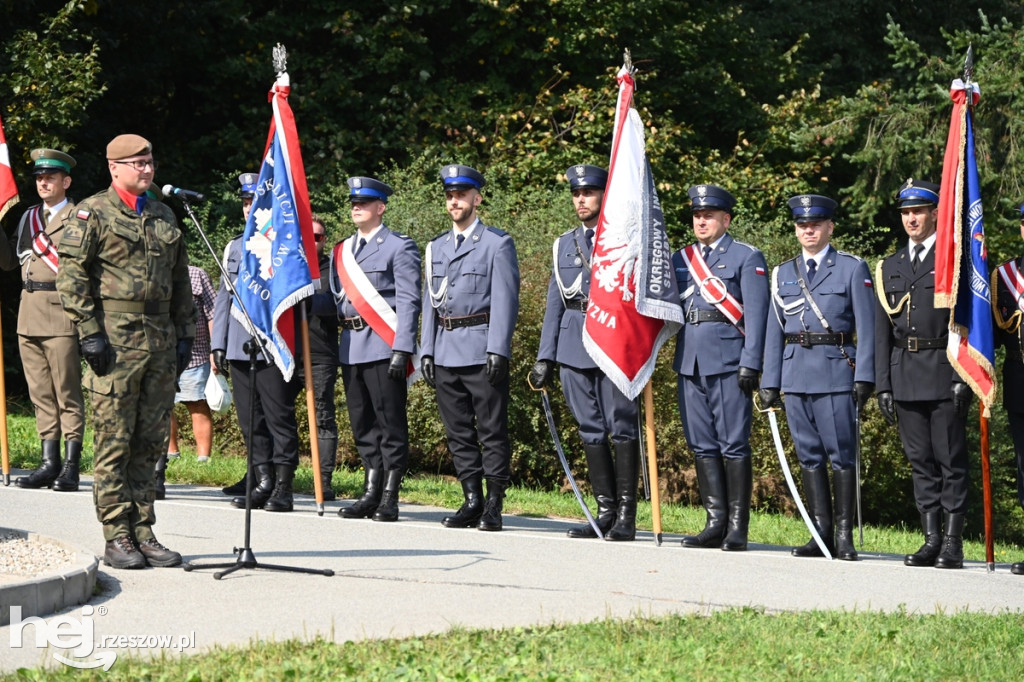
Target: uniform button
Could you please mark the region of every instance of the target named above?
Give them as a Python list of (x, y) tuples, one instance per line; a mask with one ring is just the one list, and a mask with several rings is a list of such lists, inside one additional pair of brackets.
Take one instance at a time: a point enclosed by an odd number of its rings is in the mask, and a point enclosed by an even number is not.
[(915, 285), (911, 285), (910, 288), (911, 291), (915, 290)]
[(917, 331), (916, 326), (911, 326), (911, 331)]
[(916, 310), (917, 308), (917, 306), (916, 305), (912, 305), (911, 308), (911, 310)]

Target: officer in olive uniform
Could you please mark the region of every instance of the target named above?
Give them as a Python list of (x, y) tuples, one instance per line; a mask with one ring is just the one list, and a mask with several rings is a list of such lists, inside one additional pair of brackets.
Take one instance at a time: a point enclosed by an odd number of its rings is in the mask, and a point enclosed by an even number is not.
[[(877, 315), (875, 329), (876, 388), (880, 411), (890, 424), (896, 423), (906, 456), (911, 465), (915, 499), (926, 541), (916, 553), (905, 556), (906, 566), (934, 566), (940, 568), (962, 568), (963, 558), (961, 538), (967, 504), (968, 460), (966, 441), (966, 418), (973, 396), (970, 388), (953, 369), (947, 357), (949, 310), (934, 307), (936, 225), (940, 185), (911, 178), (900, 189), (896, 198), (908, 244), (878, 264), (876, 271)], [(945, 518), (945, 536), (943, 540), (943, 514)]]
[[(594, 237), (608, 175), (607, 171), (595, 165), (572, 165), (566, 173), (575, 209), (581, 224), (560, 236), (553, 246), (553, 264), (537, 361), (529, 375), (533, 387), (542, 388), (550, 382), (555, 363), (559, 364), (562, 389), (570, 409), (579, 426), (591, 483), (598, 506), (596, 523), (607, 540), (634, 540), (639, 451), (638, 409), (636, 401), (628, 399), (599, 368), (583, 346), (582, 335), (591, 282), (590, 264)], [(596, 538), (597, 534), (589, 523), (570, 529), (567, 533), (570, 538)]]
[(89, 366), (83, 385), (90, 393), (94, 416), (94, 499), (106, 542), (104, 561), (117, 569), (180, 565), (181, 556), (160, 544), (153, 533), (156, 461), (166, 454), (176, 379), (188, 364), (196, 324), (184, 238), (169, 207), (146, 198), (155, 170), (151, 144), (141, 136), (128, 134), (116, 137), (106, 146), (111, 187), (79, 203), (61, 241), (57, 287), (64, 309), (77, 326), (83, 356)]
[[(274, 512), (291, 512), (293, 508), (292, 482), (298, 463), (298, 430), (295, 409), (295, 401), (301, 388), (301, 380), (297, 373), (287, 382), (273, 360), (261, 352), (257, 352), (254, 376), (250, 376), (249, 343), (256, 343), (246, 325), (231, 313), (233, 296), (222, 279), (216, 297), (211, 338), (211, 352), (218, 371), (232, 376), (232, 392), (240, 427), (246, 439), (251, 456), (251, 471), (254, 477), (251, 495), (251, 507)], [(242, 234), (238, 234), (224, 249), (223, 266), (232, 283), (238, 286), (237, 278), (243, 255)], [(259, 177), (254, 173), (245, 173), (239, 176), (244, 217), (247, 221)], [(237, 493), (230, 504), (245, 509), (246, 478), (223, 490), (226, 494)], [(250, 424), (250, 408), (255, 417)], [(297, 324), (299, 317), (297, 313), (294, 317)]]
[[(1024, 255), (1003, 263), (993, 271), (991, 289), (995, 294), (993, 298), (993, 309), (996, 325), (996, 343), (1006, 349), (1002, 375), (1003, 405), (1006, 410), (1011, 436), (1013, 440), (1017, 465), (1017, 494), (1020, 505), (1024, 508), (1024, 330), (1021, 325), (1024, 314)], [(1011, 565), (1011, 573), (1024, 576), (1024, 560)], [(1024, 204), (1020, 209), (1021, 236), (1024, 240)]]
[[(29, 392), (35, 411), (37, 432), (41, 441), (42, 465), (29, 475), (17, 479), (16, 484), (23, 488), (51, 487), (58, 491), (77, 491), (84, 425), (84, 405), (81, 376), (81, 361), (75, 328), (61, 307), (55, 279), (59, 268), (58, 248), (65, 229), (73, 221), (74, 203), (65, 195), (72, 182), (70, 172), (77, 162), (68, 154), (52, 149), (35, 149), (31, 154), (37, 191), (43, 202), (28, 209), (20, 220), (16, 234), (9, 242), (0, 238), (0, 267), (9, 271), (21, 266), (23, 285), (17, 327), (19, 350)], [(65, 447), (65, 459), (63, 469), (60, 462), (60, 440), (63, 433)]]
[(706, 511), (706, 527), (697, 535), (683, 537), (682, 544), (688, 547), (718, 547), (727, 551), (745, 551), (747, 544), (752, 485), (751, 446), (752, 394), (758, 387), (758, 376), (763, 364), (765, 327), (769, 304), (767, 265), (760, 250), (734, 239), (727, 233), (736, 199), (726, 190), (711, 184), (689, 187), (696, 243), (672, 255), (686, 322), (678, 333), (673, 367), (678, 374), (678, 401), (687, 442), (694, 451), (700, 492)]
[(371, 177), (349, 177), (351, 217), (357, 232), (334, 248), (329, 269), (331, 286), (336, 298), (335, 314), (340, 318), (341, 330), (339, 358), (353, 436), (364, 467), (364, 491), (359, 500), (338, 512), (344, 518), (368, 518), (389, 523), (398, 519), (398, 495), (408, 459), (409, 443), (407, 410), (408, 372), (415, 348), (421, 304), (421, 261), (417, 245), (412, 239), (389, 229), (382, 221), (393, 188)]
[[(771, 279), (772, 306), (767, 323), (764, 366), (760, 395), (764, 407), (781, 406), (780, 390), (786, 394), (786, 416), (800, 463), (807, 505), (819, 533), (833, 555), (850, 562), (857, 559), (852, 535), (856, 492), (857, 411), (862, 411), (874, 388), (874, 304), (870, 274), (864, 260), (830, 247), (836, 201), (820, 195), (798, 195), (789, 200), (803, 254), (774, 268)], [(823, 556), (814, 540), (792, 550), (794, 557)], [(833, 503), (826, 466), (831, 462), (835, 488), (835, 540), (833, 544)]]
[[(472, 167), (450, 164), (441, 170), (447, 209), (454, 226), (427, 244), (421, 337), (422, 371), (427, 384), (436, 388), (437, 401), (466, 501), (457, 513), (442, 520), (446, 527), (470, 527), (476, 525), (480, 530), (499, 531), (502, 527), (502, 501), (509, 482), (511, 449), (508, 433), (509, 368), (511, 341), (519, 306), (519, 267), (513, 239), (505, 232), (482, 223), (477, 215), (485, 178)], [(483, 478), (488, 482), (486, 505), (483, 499)]]

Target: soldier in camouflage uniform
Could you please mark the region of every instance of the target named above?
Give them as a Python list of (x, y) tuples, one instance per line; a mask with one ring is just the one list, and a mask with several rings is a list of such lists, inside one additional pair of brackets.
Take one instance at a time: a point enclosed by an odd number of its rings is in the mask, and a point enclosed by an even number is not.
[(109, 566), (129, 569), (180, 565), (182, 556), (159, 543), (153, 534), (156, 461), (166, 452), (176, 379), (187, 364), (195, 331), (195, 317), (184, 238), (169, 207), (146, 198), (155, 170), (150, 142), (137, 135), (119, 135), (106, 146), (112, 186), (80, 203), (58, 249), (61, 265), (56, 284), (63, 307), (77, 327), (83, 355), (89, 367), (83, 380), (94, 411), (94, 500), (106, 542), (104, 561)]

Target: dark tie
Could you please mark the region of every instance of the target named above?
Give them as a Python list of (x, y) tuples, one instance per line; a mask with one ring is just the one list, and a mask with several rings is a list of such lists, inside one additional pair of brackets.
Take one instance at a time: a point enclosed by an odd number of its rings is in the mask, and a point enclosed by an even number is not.
[(588, 227), (585, 231), (585, 238), (588, 250), (588, 253), (592, 253), (593, 249), (593, 243), (594, 229)]
[(816, 261), (812, 259), (807, 261), (807, 278), (808, 282), (813, 282), (816, 272)]
[(918, 244), (914, 246), (914, 254), (912, 260), (912, 271), (916, 273), (922, 259), (922, 254), (926, 247), (922, 244)]
[(711, 247), (707, 245), (705, 245), (702, 249), (702, 257), (705, 261), (705, 263), (708, 259), (710, 255), (711, 251)]
[(354, 256), (358, 256), (366, 244), (366, 239), (361, 236), (354, 252)]
[(456, 243), (455, 250), (458, 251), (466, 237), (462, 234), (458, 234), (456, 237)]

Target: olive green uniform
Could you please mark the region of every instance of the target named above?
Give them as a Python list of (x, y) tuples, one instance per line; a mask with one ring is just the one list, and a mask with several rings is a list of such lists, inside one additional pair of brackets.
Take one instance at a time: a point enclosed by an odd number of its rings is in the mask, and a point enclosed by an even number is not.
[(126, 206), (112, 187), (79, 203), (58, 249), (61, 264), (56, 283), (63, 307), (77, 327), (80, 338), (104, 332), (116, 356), (109, 373), (101, 377), (88, 368), (83, 381), (94, 409), (94, 500), (107, 542), (127, 534), (140, 543), (153, 538), (155, 465), (167, 447), (176, 380), (176, 345), (179, 338), (194, 338), (195, 317), (184, 238), (170, 209), (157, 201), (148, 201), (140, 214)]

